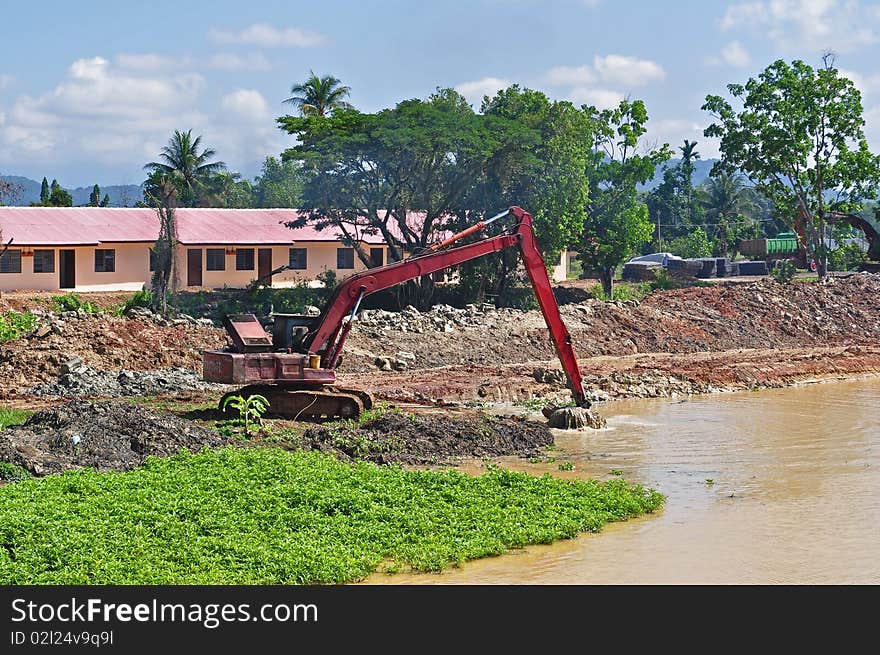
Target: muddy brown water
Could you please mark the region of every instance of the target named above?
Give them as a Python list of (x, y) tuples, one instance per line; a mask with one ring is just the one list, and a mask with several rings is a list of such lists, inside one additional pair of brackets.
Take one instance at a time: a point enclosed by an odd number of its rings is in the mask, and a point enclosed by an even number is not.
[[(666, 507), (658, 514), (606, 526), (603, 531), (545, 546), (528, 547), (497, 557), (477, 560), (440, 574), (375, 574), (366, 582), (385, 584), (567, 584), (762, 583), (819, 584), (880, 583), (880, 378), (784, 389), (662, 400), (622, 401), (601, 406), (610, 428), (590, 433), (557, 432), (557, 462), (538, 464), (509, 460), (503, 463), (529, 472), (609, 479), (612, 470), (621, 471), (628, 480), (657, 488), (667, 495)], [(558, 471), (559, 461), (573, 461), (576, 470), (568, 475)]]

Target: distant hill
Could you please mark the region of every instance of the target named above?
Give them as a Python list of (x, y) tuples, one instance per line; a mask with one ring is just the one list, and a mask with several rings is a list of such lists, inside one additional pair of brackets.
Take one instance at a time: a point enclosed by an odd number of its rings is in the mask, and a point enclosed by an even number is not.
[[(694, 161), (694, 172), (692, 180), (694, 186), (698, 186), (707, 180), (713, 166), (718, 159), (699, 159)], [(681, 159), (671, 159), (663, 165), (659, 166), (655, 172), (654, 178), (644, 185), (639, 185), (639, 190), (652, 190), (661, 184), (663, 180), (663, 173), (666, 167), (671, 168), (680, 163)]]
[[(139, 185), (113, 185), (107, 186), (99, 185), (101, 189), (102, 199), (104, 194), (109, 194), (111, 206), (117, 207), (132, 206), (143, 197), (142, 190)], [(21, 196), (15, 204), (21, 206), (28, 206), (32, 202), (39, 202), (41, 186), (41, 181), (36, 181), (25, 177), (10, 175), (0, 175), (0, 179), (20, 186), (23, 190)], [(84, 187), (72, 188), (63, 187), (70, 192), (74, 205), (88, 205), (92, 187)]]

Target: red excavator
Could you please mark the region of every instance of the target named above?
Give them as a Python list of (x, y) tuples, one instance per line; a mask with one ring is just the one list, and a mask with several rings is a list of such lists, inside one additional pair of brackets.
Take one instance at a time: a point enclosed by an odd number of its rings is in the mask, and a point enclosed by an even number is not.
[[(227, 316), (224, 323), (233, 345), (225, 350), (206, 351), (203, 356), (204, 379), (212, 382), (249, 385), (228, 395), (263, 395), (269, 402), (268, 414), (289, 418), (326, 416), (352, 418), (372, 407), (373, 398), (365, 391), (337, 386), (335, 373), (345, 342), (365, 296), (509, 247), (518, 247), (576, 404), (580, 407), (588, 407), (570, 335), (561, 318), (544, 262), (536, 243), (531, 215), (515, 206), (489, 219), (478, 223), (426, 249), (424, 253), (381, 267), (370, 269), (347, 278), (338, 285), (320, 315), (275, 314), (271, 339), (253, 314)], [(517, 222), (502, 234), (450, 249), (455, 242), (482, 231), (490, 224), (508, 215), (514, 216)]]

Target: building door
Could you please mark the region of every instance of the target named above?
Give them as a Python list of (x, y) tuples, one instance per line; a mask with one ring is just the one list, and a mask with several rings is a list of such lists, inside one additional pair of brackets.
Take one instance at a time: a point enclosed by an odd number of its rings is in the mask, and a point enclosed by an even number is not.
[(59, 287), (63, 289), (70, 289), (75, 288), (76, 281), (75, 278), (75, 250), (69, 249), (63, 249), (59, 251)]
[(202, 249), (188, 249), (187, 254), (187, 286), (202, 286)]
[(272, 280), (270, 274), (272, 270), (272, 248), (260, 248), (258, 251), (258, 279), (260, 279), (262, 284), (269, 286), (271, 286)]

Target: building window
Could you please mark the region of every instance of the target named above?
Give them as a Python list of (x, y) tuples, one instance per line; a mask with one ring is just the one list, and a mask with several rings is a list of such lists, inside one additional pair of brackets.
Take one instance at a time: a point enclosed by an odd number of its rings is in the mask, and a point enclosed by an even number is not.
[(307, 248), (289, 248), (289, 267), (294, 270), (303, 270), (307, 269)]
[(375, 247), (370, 249), (370, 268), (379, 267), (384, 266), (384, 249), (380, 247)]
[(153, 249), (149, 249), (149, 271), (154, 272), (156, 268), (156, 254)]
[(208, 248), (206, 251), (206, 271), (225, 271), (225, 249), (221, 248)]
[(354, 248), (337, 248), (337, 269), (354, 269)]
[(41, 250), (34, 250), (34, 257), (33, 261), (34, 273), (55, 273), (55, 250)]
[(7, 250), (0, 258), (0, 273), (21, 273), (21, 250)]
[(254, 248), (238, 248), (236, 251), (236, 270), (246, 270), (250, 271), (254, 270)]
[(115, 249), (95, 249), (95, 272), (115, 272)]

